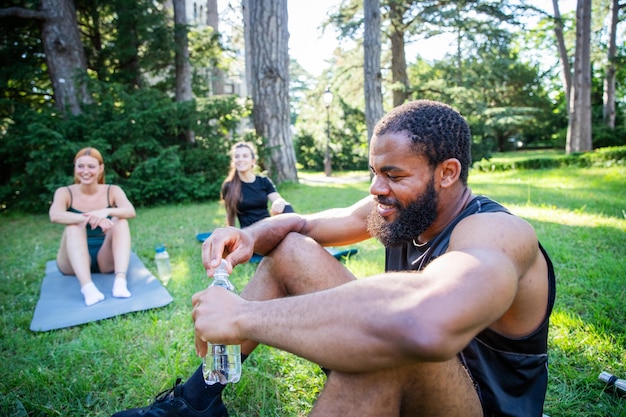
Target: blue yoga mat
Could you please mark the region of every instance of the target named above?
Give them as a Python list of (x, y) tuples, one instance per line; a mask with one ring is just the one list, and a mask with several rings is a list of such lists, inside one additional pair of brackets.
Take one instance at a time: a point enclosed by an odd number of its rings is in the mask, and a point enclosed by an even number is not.
[(174, 300), (161, 283), (145, 266), (135, 253), (131, 253), (131, 257), (127, 274), (127, 284), (132, 296), (128, 298), (116, 298), (111, 295), (115, 274), (93, 274), (92, 278), (94, 283), (106, 298), (100, 302), (88, 307), (84, 303), (84, 298), (80, 290), (79, 282), (75, 276), (63, 275), (58, 269), (55, 260), (46, 263), (46, 272), (41, 285), (40, 297), (36, 306), (30, 327), (31, 331), (46, 331), (68, 327), (113, 317), (118, 315), (165, 306)]
[[(334, 247), (326, 247), (325, 249), (334, 257), (339, 260), (350, 257), (358, 253), (358, 249), (354, 248), (344, 249), (338, 249)], [(211, 234), (211, 232), (204, 232), (196, 235), (197, 241), (204, 242)], [(253, 254), (253, 255), (249, 262), (252, 263), (258, 263), (264, 256), (257, 254)]]

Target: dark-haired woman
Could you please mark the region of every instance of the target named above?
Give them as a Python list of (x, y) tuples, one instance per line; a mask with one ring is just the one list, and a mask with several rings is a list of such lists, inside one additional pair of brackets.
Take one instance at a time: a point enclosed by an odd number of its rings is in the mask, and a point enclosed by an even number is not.
[[(293, 212), (293, 207), (282, 198), (269, 178), (257, 175), (255, 171), (256, 157), (253, 145), (246, 142), (239, 142), (232, 147), (231, 154), (231, 169), (222, 186), (222, 198), (225, 204), (227, 225), (235, 226), (235, 218), (239, 223), (239, 227), (243, 228), (271, 215)], [(268, 201), (272, 203), (268, 211)]]

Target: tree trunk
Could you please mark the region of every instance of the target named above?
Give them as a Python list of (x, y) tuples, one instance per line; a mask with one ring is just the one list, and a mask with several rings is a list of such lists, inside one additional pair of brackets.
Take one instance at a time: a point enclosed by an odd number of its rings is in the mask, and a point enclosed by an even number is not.
[(296, 160), (292, 141), (290, 124), (289, 87), (288, 21), (287, 0), (256, 0), (248, 2), (249, 10), (249, 24), (246, 29), (249, 33), (250, 47), (253, 111), (253, 118), (255, 129), (258, 135), (264, 138), (269, 154), (268, 175), (278, 183), (289, 181), (297, 182)]
[[(189, 58), (185, 0), (173, 0), (174, 12), (174, 22), (175, 52), (176, 85), (175, 96), (177, 102), (185, 102), (193, 100), (193, 94), (191, 86), (191, 68)], [(194, 131), (190, 129), (184, 133), (186, 141), (190, 143), (195, 143), (195, 135)]]
[(252, 59), (251, 55), (252, 45), (250, 37), (250, 13), (249, 0), (242, 0), (242, 10), (244, 26), (244, 31), (245, 75), (245, 96), (250, 96), (252, 89), (252, 74), (251, 67)]
[(619, 7), (619, 0), (612, 0), (610, 7), (609, 44), (607, 54), (607, 63), (604, 82), (603, 109), (603, 120), (605, 125), (611, 129), (615, 129), (615, 117), (616, 105), (615, 101), (616, 79), (616, 67), (615, 63), (616, 53), (616, 36), (618, 20)]
[(572, 85), (571, 76), (571, 68), (564, 39), (562, 18), (561, 17), (558, 4), (558, 0), (552, 0), (554, 12), (554, 28), (562, 70), (562, 76), (566, 100), (566, 108), (570, 109), (570, 98)]
[[(224, 72), (221, 68), (214, 66), (211, 71), (212, 75), (212, 83), (211, 81), (213, 95), (221, 95), (225, 93), (225, 77)], [(207, 25), (213, 28), (215, 34), (219, 34), (219, 19), (218, 4), (217, 0), (207, 0)]]
[(382, 90), (382, 78), (380, 66), (381, 46), (381, 25), (380, 0), (364, 0), (364, 81), (365, 111), (368, 139), (368, 147), (373, 134), (374, 126), (383, 115)]
[(13, 17), (31, 19), (36, 19), (40, 22), (41, 30), (41, 38), (45, 54), (48, 71), (54, 93), (55, 106), (63, 115), (68, 111), (74, 116), (82, 113), (81, 105), (93, 102), (87, 91), (86, 83), (78, 77), (87, 74), (87, 61), (79, 33), (74, 5), (71, 0), (40, 0), (40, 11), (29, 10), (24, 8), (13, 7), (0, 10), (0, 17)]
[(566, 153), (585, 152), (592, 149), (591, 132), (592, 123), (591, 106), (591, 72), (590, 49), (591, 23), (591, 0), (578, 0), (576, 15), (576, 45), (573, 84), (573, 88), (571, 97), (570, 116), (566, 148)]
[(391, 62), (392, 64), (393, 102), (393, 106), (396, 107), (404, 103), (409, 98), (409, 84), (406, 67), (405, 42), (404, 35), (405, 27), (403, 23), (403, 19), (405, 7), (394, 2), (389, 2), (390, 11), (391, 31), (390, 36), (392, 56)]

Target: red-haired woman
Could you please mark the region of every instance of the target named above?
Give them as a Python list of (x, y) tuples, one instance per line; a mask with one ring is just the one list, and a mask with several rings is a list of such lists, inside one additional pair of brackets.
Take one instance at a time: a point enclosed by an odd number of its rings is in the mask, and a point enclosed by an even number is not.
[(119, 186), (106, 184), (104, 180), (104, 162), (101, 154), (97, 149), (89, 147), (79, 150), (74, 159), (74, 184), (57, 188), (49, 212), (51, 222), (65, 225), (57, 258), (58, 269), (65, 275), (75, 275), (79, 281), (86, 306), (90, 306), (106, 298), (92, 282), (92, 273), (116, 273), (112, 293), (113, 297), (126, 298), (132, 296), (127, 288), (126, 275), (129, 263), (131, 248), (131, 237), (128, 219), (135, 217), (136, 213), (133, 205)]

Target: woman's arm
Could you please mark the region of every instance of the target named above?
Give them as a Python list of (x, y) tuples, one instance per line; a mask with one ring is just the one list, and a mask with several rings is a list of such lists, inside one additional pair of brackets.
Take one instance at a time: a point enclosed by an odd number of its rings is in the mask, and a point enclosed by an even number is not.
[(272, 202), (270, 212), (271, 216), (283, 213), (285, 208), (289, 203), (277, 192), (273, 192), (268, 195), (268, 199)]
[(109, 214), (107, 215), (115, 217), (128, 219), (136, 217), (136, 212), (134, 207), (132, 203), (130, 202), (122, 188), (116, 185), (111, 185), (111, 192), (112, 199), (111, 203), (115, 207), (109, 208)]
[(92, 227), (97, 227), (98, 220), (106, 219), (108, 216), (113, 217), (128, 219), (134, 218), (137, 215), (134, 207), (127, 197), (122, 188), (116, 185), (111, 185), (110, 192), (110, 201), (111, 207), (108, 207), (83, 213), (83, 216), (89, 217), (89, 221)]
[(49, 215), (51, 223), (64, 224), (64, 225), (85, 223), (88, 220), (81, 214), (67, 211), (70, 203), (70, 194), (67, 187), (60, 187), (55, 191), (52, 203), (49, 210)]

